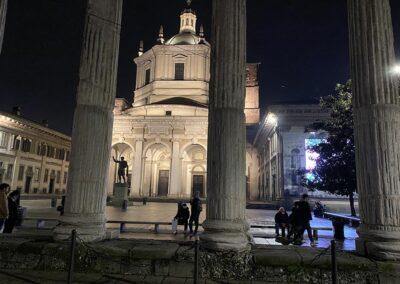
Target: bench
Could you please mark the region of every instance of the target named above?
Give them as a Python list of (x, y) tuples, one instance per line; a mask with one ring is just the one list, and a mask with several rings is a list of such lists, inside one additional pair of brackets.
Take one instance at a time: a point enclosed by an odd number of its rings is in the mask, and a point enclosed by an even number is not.
[(160, 225), (172, 225), (172, 222), (157, 222), (139, 221), (122, 221), (114, 220), (110, 220), (106, 222), (110, 224), (120, 224), (120, 231), (121, 233), (126, 232), (126, 226), (127, 224), (144, 225), (154, 225), (154, 229), (155, 233), (159, 233), (159, 229)]
[[(316, 241), (318, 238), (318, 231), (322, 231), (322, 230), (326, 231), (330, 231), (334, 230), (330, 227), (311, 227), (313, 237)], [(249, 226), (252, 228), (269, 229), (275, 229), (275, 225), (273, 224), (269, 224), (265, 225), (261, 224), (253, 224)], [(255, 235), (253, 234), (254, 237), (265, 237), (262, 235), (257, 234)]]
[(26, 217), (25, 216), (24, 221), (27, 221), (36, 220), (36, 228), (39, 229), (44, 228), (45, 226), (45, 222), (48, 221), (58, 221), (58, 219), (56, 218), (38, 217)]
[(316, 240), (318, 240), (318, 231), (322, 230), (327, 231), (332, 231), (333, 229), (329, 227), (311, 227), (313, 238)]
[(333, 213), (328, 212), (324, 212), (324, 218), (328, 218), (332, 220), (336, 220), (345, 222), (345, 223), (350, 225), (352, 227), (358, 227), (360, 223), (360, 218), (356, 217)]
[(328, 218), (331, 219), (334, 230), (334, 238), (340, 240), (341, 240), (345, 239), (344, 232), (344, 224), (348, 224), (353, 227), (358, 227), (360, 223), (360, 218), (356, 217), (343, 215), (334, 213), (324, 212), (324, 218)]

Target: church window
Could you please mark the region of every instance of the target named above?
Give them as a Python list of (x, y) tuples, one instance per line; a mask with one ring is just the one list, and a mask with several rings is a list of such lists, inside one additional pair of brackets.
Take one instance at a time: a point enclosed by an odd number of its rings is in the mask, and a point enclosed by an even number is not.
[(150, 69), (146, 69), (145, 74), (145, 85), (149, 84), (150, 82)]
[(193, 28), (194, 24), (193, 19), (191, 19), (191, 25)]
[(8, 133), (1, 131), (0, 132), (0, 148), (7, 148), (8, 145), (9, 135)]
[(186, 25), (189, 25), (189, 19), (187, 17), (186, 21)]
[(175, 63), (175, 80), (184, 80), (184, 63)]
[(47, 169), (45, 169), (44, 180), (42, 181), (47, 182), (48, 180), (49, 174), (49, 170)]
[(30, 139), (24, 138), (23, 137), (22, 144), (22, 151), (25, 152), (30, 152), (31, 148), (32, 141)]
[(24, 177), (24, 173), (25, 167), (22, 165), (20, 165), (18, 175), (18, 181), (22, 181)]
[(12, 151), (13, 150), (19, 150), (21, 139), (18, 135), (13, 135)]

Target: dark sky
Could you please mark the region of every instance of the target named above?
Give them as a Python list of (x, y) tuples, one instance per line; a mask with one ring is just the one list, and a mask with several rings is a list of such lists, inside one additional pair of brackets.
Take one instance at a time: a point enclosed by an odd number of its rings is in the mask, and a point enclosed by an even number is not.
[[(261, 106), (263, 111), (268, 104), (293, 101), (309, 101), (332, 93), (337, 82), (344, 82), (349, 78), (347, 17), (346, 0), (248, 0), (248, 62), (261, 62), (259, 77), (260, 85)], [(0, 59), (0, 110), (10, 111), (13, 106), (20, 106), (24, 117), (37, 121), (48, 119), (51, 127), (67, 134), (71, 133), (73, 112), (78, 81), (79, 61), (86, 0), (10, 0), (8, 6), (8, 11), (3, 49)], [(135, 66), (132, 60), (137, 54), (140, 39), (144, 40), (146, 50), (156, 42), (159, 26), (163, 24), (165, 37), (169, 38), (178, 32), (180, 11), (185, 7), (185, 0), (124, 0), (119, 64), (117, 96), (131, 100), (135, 83)], [(211, 0), (194, 0), (192, 6), (197, 11), (198, 23), (204, 24), (207, 39), (210, 39), (210, 26)], [(391, 0), (396, 46), (396, 55), (400, 57), (400, 0)]]

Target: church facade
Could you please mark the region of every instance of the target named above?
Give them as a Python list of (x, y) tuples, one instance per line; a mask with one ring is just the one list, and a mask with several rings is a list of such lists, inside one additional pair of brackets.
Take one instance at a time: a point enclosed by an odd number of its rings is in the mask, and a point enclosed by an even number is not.
[[(210, 45), (205, 38), (202, 26), (197, 33), (196, 13), (187, 7), (180, 15), (180, 32), (169, 39), (164, 39), (163, 28), (160, 28), (158, 43), (149, 50), (144, 51), (142, 45), (134, 61), (137, 66), (136, 83), (132, 105), (123, 99), (116, 99), (114, 111), (114, 123), (112, 143), (112, 156), (118, 159), (123, 156), (128, 163), (128, 180), (132, 196), (183, 197), (190, 197), (195, 191), (199, 191), (202, 197), (206, 197), (207, 163), (208, 102), (209, 94), (210, 68)], [(258, 124), (260, 115), (259, 102), (259, 93), (257, 75), (258, 64), (247, 64), (247, 81), (245, 106), (246, 124), (250, 127)], [(247, 195), (248, 199), (257, 199), (259, 195), (258, 157), (256, 148), (249, 142), (246, 151), (246, 159)], [(117, 175), (117, 167), (111, 158), (109, 177), (109, 193), (112, 194)]]

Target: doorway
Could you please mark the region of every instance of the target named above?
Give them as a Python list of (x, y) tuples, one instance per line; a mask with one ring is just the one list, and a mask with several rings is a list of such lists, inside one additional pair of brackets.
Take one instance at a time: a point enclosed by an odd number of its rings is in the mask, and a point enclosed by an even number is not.
[(26, 178), (24, 192), (28, 194), (29, 192), (31, 183), (32, 177), (28, 176)]
[(193, 175), (193, 185), (192, 183), (193, 193), (192, 191), (193, 195), (197, 190), (200, 194), (200, 197), (204, 198), (204, 175)]
[(169, 173), (169, 170), (160, 170), (159, 172), (158, 191), (158, 196), (167, 196), (168, 194)]
[(49, 192), (48, 193), (52, 194), (54, 190), (54, 179), (50, 179), (49, 188)]

